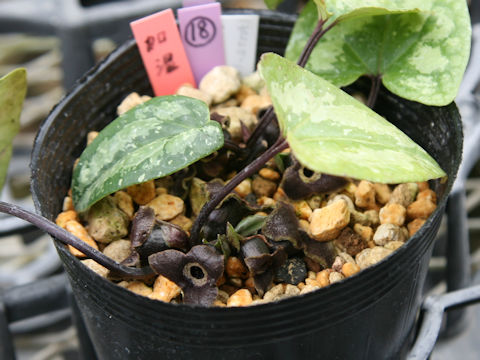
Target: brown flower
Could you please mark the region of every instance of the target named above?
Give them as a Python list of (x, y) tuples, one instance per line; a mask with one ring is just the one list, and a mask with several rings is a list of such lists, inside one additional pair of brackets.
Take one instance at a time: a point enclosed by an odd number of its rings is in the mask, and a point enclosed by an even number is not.
[(149, 256), (148, 260), (150, 265), (155, 272), (164, 276), (175, 283), (182, 288), (184, 303), (197, 305), (210, 306), (216, 299), (218, 291), (216, 283), (224, 271), (224, 257), (217, 252), (214, 248), (208, 245), (198, 245), (191, 248), (187, 255), (180, 251), (169, 249)]

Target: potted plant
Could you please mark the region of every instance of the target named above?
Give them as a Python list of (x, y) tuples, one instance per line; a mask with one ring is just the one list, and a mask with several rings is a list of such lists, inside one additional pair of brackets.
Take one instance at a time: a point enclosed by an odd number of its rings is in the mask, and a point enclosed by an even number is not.
[[(378, 93), (379, 81), (376, 77), (370, 98), (370, 105), (379, 96), (375, 109), (417, 141), (437, 160), (443, 170), (425, 153), (417, 150), (403, 152), (432, 167), (416, 181), (448, 174), (447, 182), (437, 181), (432, 184), (440, 199), (438, 208), (421, 229), (403, 246), (389, 257), (346, 281), (336, 283), (324, 289), (275, 303), (246, 308), (227, 309), (168, 304), (152, 301), (129, 292), (99, 277), (86, 268), (62, 246), (58, 246), (59, 253), (69, 274), (75, 294), (99, 357), (150, 358), (161, 354), (168, 358), (206, 357), (221, 358), (314, 358), (318, 356), (345, 358), (379, 358), (402, 356), (407, 349), (420, 299), (420, 292), (434, 236), (439, 224), (440, 215), (457, 169), (461, 150), (461, 126), (454, 106), (434, 108), (401, 99), (385, 91)], [(45, 217), (52, 219), (59, 213), (61, 196), (67, 192), (73, 161), (84, 149), (81, 141), (89, 130), (101, 128), (111, 120), (115, 107), (128, 91), (145, 93), (148, 87), (135, 45), (131, 43), (118, 49), (53, 110), (39, 132), (32, 158), (32, 187), (36, 205)], [(338, 113), (351, 107), (362, 116), (377, 118), (352, 100), (347, 100), (338, 90), (276, 55), (267, 55), (261, 62), (261, 71), (267, 81), (283, 134), (300, 162), (316, 171), (327, 171), (332, 174), (362, 177), (358, 172), (338, 168), (338, 147), (330, 152), (335, 161), (318, 164), (308, 156), (310, 150), (289, 131), (295, 121), (296, 104), (306, 114), (316, 110), (308, 107), (324, 100), (331, 104), (339, 104)], [(353, 15), (382, 14), (394, 17), (394, 12), (410, 14), (418, 21), (428, 22), (433, 18), (413, 7), (393, 5), (382, 8), (351, 8), (343, 14), (338, 12), (328, 19), (330, 9), (319, 2), (320, 21), (300, 61), (303, 66), (318, 37), (336, 23), (353, 25)], [(112, 269), (134, 277), (147, 275), (149, 268), (127, 270), (114, 262), (109, 263), (88, 247), (79, 245), (80, 250)], [(112, 191), (106, 180), (99, 192), (80, 190), (77, 198), (86, 208)], [(192, 229), (192, 242), (198, 244), (202, 222), (229, 191), (227, 187), (197, 218), (197, 226)], [(257, 162), (266, 161), (286, 146), (285, 140), (281, 137)], [(261, 14), (269, 23), (274, 22), (287, 27), (292, 25), (292, 19), (268, 13)], [(152, 260), (153, 267), (168, 276), (161, 257)], [(189, 101), (179, 98), (155, 99), (151, 103)], [(439, 127), (432, 128), (421, 117), (435, 118)], [(88, 161), (80, 164), (75, 176), (79, 181)], [(69, 238), (59, 230), (51, 229), (57, 237)], [(91, 149), (99, 149), (108, 132)], [(408, 181), (413, 179), (389, 178), (385, 181)], [(392, 135), (396, 141), (407, 141), (403, 136)], [(424, 170), (420, 165), (412, 171), (417, 175)], [(203, 123), (209, 124), (208, 114), (202, 114)], [(396, 166), (405, 159), (398, 158), (397, 164), (390, 162), (389, 167)], [(222, 143), (211, 146), (210, 152), (220, 147)], [(311, 4), (304, 16), (311, 16)], [(300, 134), (310, 130), (299, 126)], [(321, 94), (320, 99), (315, 98), (313, 90)], [(376, 324), (365, 326), (374, 317)], [(95, 154), (90, 149), (84, 159)], [(190, 163), (191, 159), (179, 168), (167, 171), (175, 171)], [(149, 175), (144, 175), (138, 182), (146, 180)], [(379, 119), (379, 129), (384, 125)], [(274, 112), (268, 111), (267, 118)]]

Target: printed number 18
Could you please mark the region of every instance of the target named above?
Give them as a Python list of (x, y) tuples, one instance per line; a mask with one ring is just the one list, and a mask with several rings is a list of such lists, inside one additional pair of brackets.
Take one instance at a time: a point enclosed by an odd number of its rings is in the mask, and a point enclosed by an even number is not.
[(195, 17), (188, 23), (185, 29), (185, 39), (189, 45), (196, 47), (204, 46), (211, 42), (215, 38), (216, 32), (216, 28), (214, 22), (208, 18), (204, 17)]

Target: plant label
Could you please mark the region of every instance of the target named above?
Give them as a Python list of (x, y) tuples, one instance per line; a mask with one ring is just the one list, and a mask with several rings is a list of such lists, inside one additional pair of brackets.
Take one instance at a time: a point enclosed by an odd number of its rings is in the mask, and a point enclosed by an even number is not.
[(215, 0), (183, 0), (183, 7), (188, 7), (193, 6), (202, 5), (215, 2), (213, 1)]
[(202, 5), (179, 9), (177, 13), (180, 29), (180, 31), (187, 55), (191, 65), (195, 80), (199, 83), (203, 76), (215, 66), (225, 65), (225, 60), (223, 38), (221, 16), (221, 4), (216, 2), (215, 3)]
[(254, 72), (255, 68), (257, 42), (259, 23), (259, 15), (222, 15), (224, 41), (226, 64), (239, 70), (242, 76), (246, 76)]
[(183, 45), (181, 39), (172, 9), (168, 9), (129, 23), (135, 38), (154, 93), (157, 96), (170, 95), (175, 93), (180, 86), (186, 83), (196, 86), (194, 76)]

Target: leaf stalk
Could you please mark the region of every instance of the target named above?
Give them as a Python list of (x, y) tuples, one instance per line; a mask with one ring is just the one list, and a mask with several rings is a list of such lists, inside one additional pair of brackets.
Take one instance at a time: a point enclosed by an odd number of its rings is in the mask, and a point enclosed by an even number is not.
[(272, 120), (276, 118), (273, 108), (273, 106), (269, 106), (268, 108), (260, 120), (257, 126), (254, 130), (251, 135), (248, 139), (246, 146), (248, 148), (252, 146), (257, 143), (258, 140)]
[(244, 180), (258, 171), (264, 166), (267, 161), (288, 147), (288, 143), (281, 135), (278, 140), (268, 149), (251, 163), (244, 168), (237, 174), (217, 193), (203, 206), (192, 228), (191, 237), (192, 244), (200, 244), (200, 233), (201, 229), (207, 220), (210, 214), (230, 192)]
[(331, 24), (324, 29), (323, 27), (325, 24), (325, 20), (320, 19), (317, 24), (314, 30), (310, 36), (296, 64), (304, 68), (307, 63), (310, 56), (318, 42), (322, 37), (338, 23), (337, 21), (332, 22)]
[(372, 109), (375, 105), (378, 96), (382, 81), (381, 79), (381, 75), (377, 75), (371, 77), (372, 84), (367, 102), (367, 106)]
[(115, 275), (124, 278), (138, 279), (150, 277), (154, 273), (150, 267), (138, 268), (133, 268), (122, 265), (116, 262), (99, 251), (90, 246), (64, 229), (42, 216), (29, 211), (12, 204), (6, 203), (0, 201), (0, 212), (6, 213), (15, 216), (28, 222), (34, 225), (40, 229), (46, 232), (66, 245), (70, 245), (83, 253), (89, 258), (94, 260), (101, 265), (112, 271)]
[[(305, 46), (296, 64), (304, 68), (312, 52), (319, 40), (339, 22), (335, 21), (331, 23), (331, 24), (324, 29), (323, 27), (326, 21), (321, 19), (320, 18), (315, 28)], [(272, 106), (270, 106), (259, 121), (258, 126), (254, 130), (247, 142), (247, 147), (248, 147), (256, 143), (261, 135), (265, 130), (270, 123), (275, 117), (274, 111)]]

